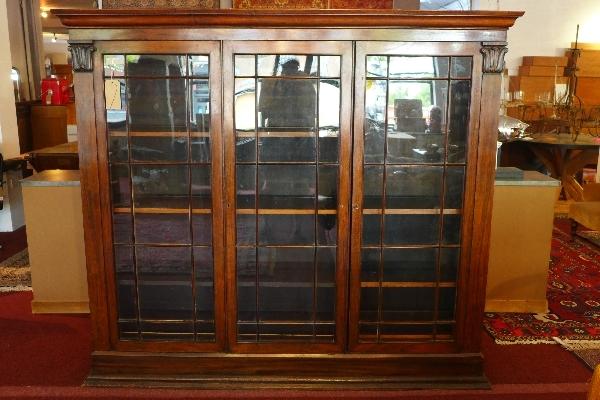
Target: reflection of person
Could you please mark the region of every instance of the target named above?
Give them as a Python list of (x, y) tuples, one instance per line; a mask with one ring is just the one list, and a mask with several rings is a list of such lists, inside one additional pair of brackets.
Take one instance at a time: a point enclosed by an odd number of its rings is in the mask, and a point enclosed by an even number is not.
[[(313, 81), (306, 79), (279, 79), (275, 80), (263, 80), (260, 103), (259, 107), (267, 127), (291, 127), (314, 128), (315, 124), (316, 110), (316, 93)], [(292, 59), (285, 62), (282, 66), (282, 76), (297, 77), (307, 76), (299, 68), (300, 65), (297, 59)]]
[(428, 132), (431, 133), (441, 133), (442, 131), (442, 110), (441, 108), (437, 106), (433, 106), (430, 111), (429, 120), (430, 118)]

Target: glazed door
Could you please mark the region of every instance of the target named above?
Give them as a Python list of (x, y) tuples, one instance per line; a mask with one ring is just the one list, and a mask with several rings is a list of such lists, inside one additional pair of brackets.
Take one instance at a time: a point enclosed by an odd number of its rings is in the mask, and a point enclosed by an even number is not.
[(227, 200), (226, 209), (228, 336), (232, 350), (240, 352), (316, 352), (339, 351), (346, 347), (346, 305), (349, 225), (351, 117), (352, 49), (350, 42), (224, 42), (224, 127)]
[(479, 44), (429, 43), (392, 43), (358, 42), (356, 49), (355, 128), (354, 132), (350, 312), (350, 349), (356, 351), (455, 351), (460, 340), (463, 307), (469, 295), (458, 291), (468, 275), (474, 181), (469, 177), (474, 176), (476, 163), (478, 107), (469, 107), (479, 102), (480, 78), (481, 64)]
[(105, 230), (106, 264), (115, 266), (107, 274), (111, 309), (111, 338), (117, 350), (218, 350), (224, 347), (225, 338), (223, 266), (221, 122), (220, 115), (221, 62), (218, 42), (191, 43), (177, 42), (113, 42), (97, 44), (96, 61), (95, 85), (105, 89), (96, 91), (96, 103), (102, 112), (97, 117), (99, 164), (108, 167), (100, 173), (107, 191), (103, 193), (103, 220), (111, 223)]

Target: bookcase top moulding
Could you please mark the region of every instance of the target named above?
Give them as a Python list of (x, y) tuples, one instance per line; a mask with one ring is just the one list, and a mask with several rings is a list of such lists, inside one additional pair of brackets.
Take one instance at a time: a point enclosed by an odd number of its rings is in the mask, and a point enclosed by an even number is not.
[(250, 27), (336, 27), (355, 28), (364, 27), (462, 29), (482, 29), (505, 30), (512, 26), (517, 18), (525, 13), (518, 11), (452, 11), (362, 10), (244, 10), (222, 9), (211, 10), (197, 9), (126, 9), (92, 10), (56, 9), (51, 12), (60, 19), (63, 25), (70, 28), (106, 28), (129, 27), (233, 27), (237, 28)]

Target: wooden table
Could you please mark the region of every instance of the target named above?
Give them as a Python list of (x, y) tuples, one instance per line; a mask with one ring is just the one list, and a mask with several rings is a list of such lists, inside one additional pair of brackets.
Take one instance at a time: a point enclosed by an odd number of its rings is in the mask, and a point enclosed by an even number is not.
[(67, 142), (54, 146), (31, 151), (28, 156), (28, 160), (33, 166), (37, 172), (51, 169), (74, 170), (79, 170), (78, 142)]
[(566, 200), (583, 201), (582, 193), (583, 189), (581, 185), (575, 178), (575, 174), (582, 170), (586, 165), (598, 163), (598, 159), (600, 147), (600, 138), (595, 137), (588, 135), (579, 135), (575, 141), (570, 134), (558, 134), (542, 133), (538, 134), (534, 134), (528, 137), (517, 140), (526, 144), (547, 169), (552, 177), (561, 180), (563, 194)]

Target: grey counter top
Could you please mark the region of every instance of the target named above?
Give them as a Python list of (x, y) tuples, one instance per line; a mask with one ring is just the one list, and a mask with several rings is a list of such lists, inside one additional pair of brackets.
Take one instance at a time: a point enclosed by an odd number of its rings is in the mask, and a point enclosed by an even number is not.
[(80, 186), (80, 174), (78, 170), (46, 170), (21, 180), (21, 186), (34, 187), (50, 187), (73, 186)]
[(536, 171), (523, 171), (523, 178), (514, 180), (510, 179), (495, 179), (495, 186), (547, 186), (556, 187), (560, 186), (560, 180), (555, 179)]

